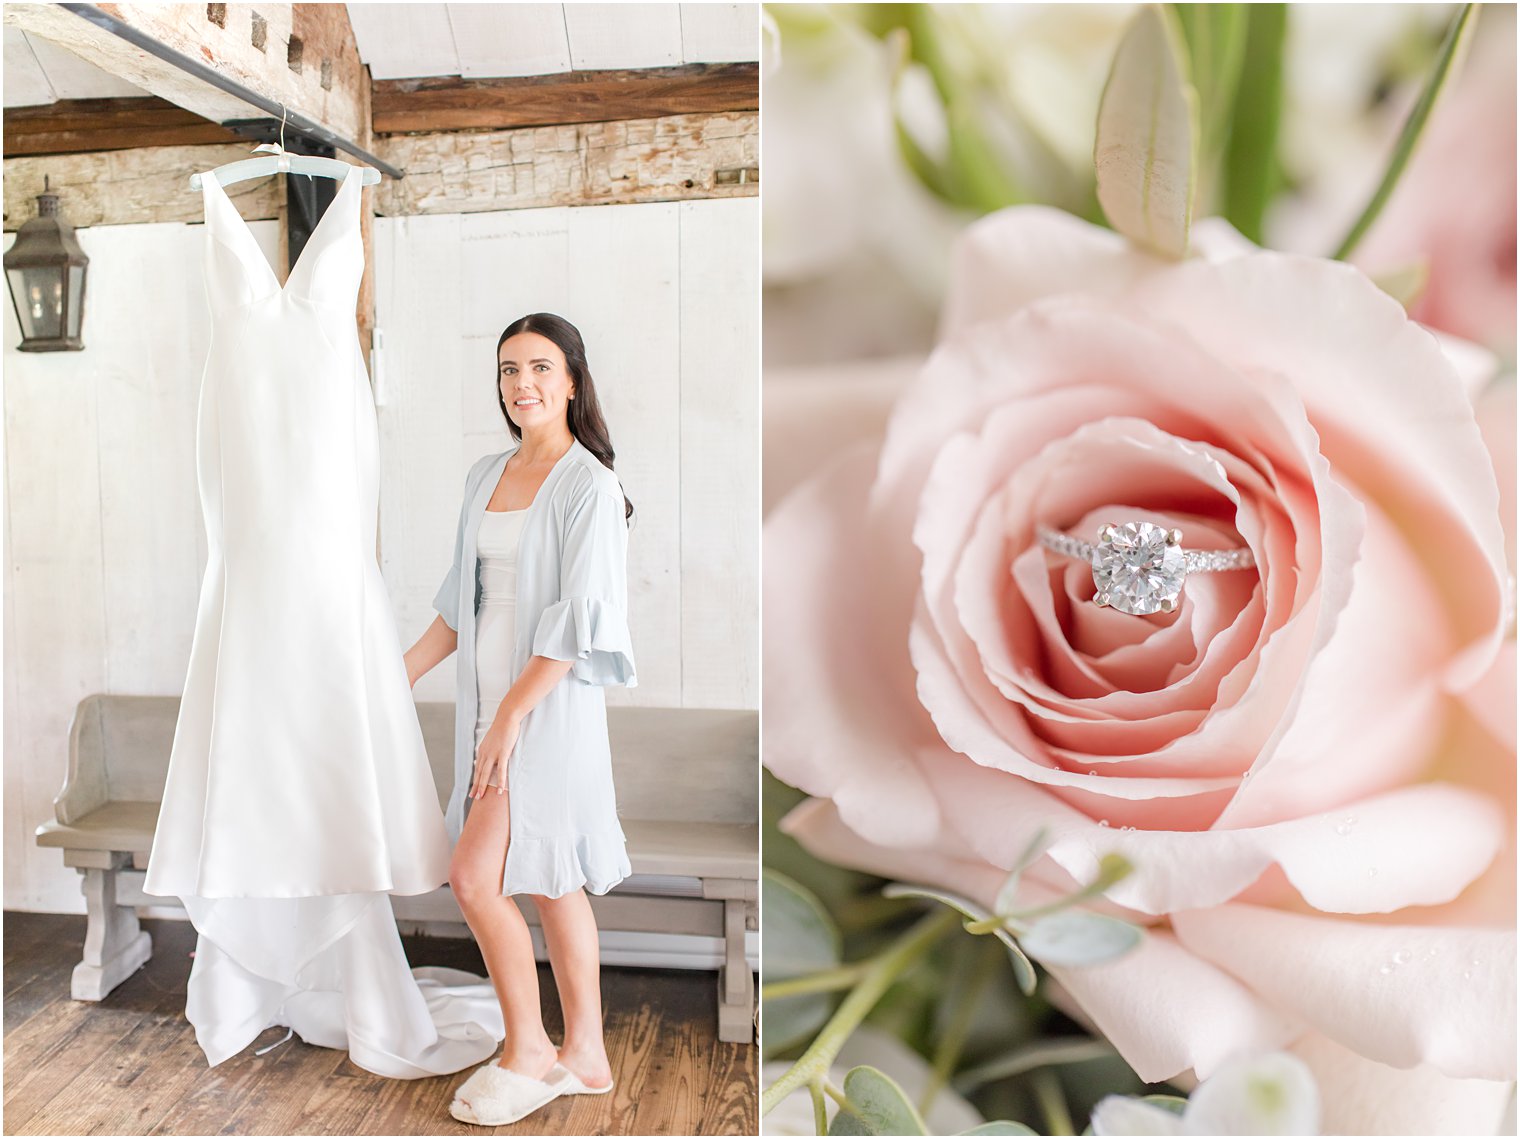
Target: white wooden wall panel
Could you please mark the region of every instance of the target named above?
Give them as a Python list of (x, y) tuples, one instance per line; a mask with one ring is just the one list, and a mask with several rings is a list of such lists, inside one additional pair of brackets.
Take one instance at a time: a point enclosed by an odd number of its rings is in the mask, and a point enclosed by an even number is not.
[(373, 80), (456, 75), (460, 73), (459, 56), (449, 18), (448, 6), (436, 3), (349, 3), (347, 8), (360, 57), (369, 68)]
[(749, 4), (688, 3), (680, 5), (682, 59), (685, 64), (754, 61), (758, 59), (759, 21), (757, 6)]
[[(195, 430), (201, 372), (209, 345), (208, 311), (201, 280), (202, 227), (164, 223), (130, 227), (137, 248), (131, 261), (110, 255), (91, 260), (86, 338), (99, 411), (100, 542), (105, 573), (103, 609), (107, 691), (149, 694), (181, 688), (196, 614), (182, 599), (198, 596), (207, 552), (195, 474)], [(144, 281), (176, 281), (176, 286), (142, 296)], [(121, 305), (114, 299), (137, 294), (134, 304)]]
[[(432, 622), (431, 600), (448, 565), (465, 471), (475, 459), (506, 444), (490, 385), (496, 336), (512, 318), (537, 308), (558, 311), (581, 326), (618, 453), (617, 468), (637, 509), (630, 554), (630, 603), (641, 687), (610, 690), (611, 699), (630, 703), (757, 707), (757, 689), (753, 645), (758, 569), (752, 525), (739, 518), (758, 491), (754, 422), (757, 296), (753, 255), (758, 200), (750, 199), (376, 219), (373, 228), (380, 349), (381, 563), (405, 646)], [(206, 549), (194, 469), (194, 416), (209, 331), (202, 273), (203, 228), (162, 223), (81, 229), (80, 240), (92, 257), (84, 353), (23, 354), (10, 306), (5, 315), (4, 905), (14, 908), (81, 913), (78, 874), (32, 841), (64, 779), (68, 725), (79, 699), (95, 691), (177, 694), (182, 688)], [(417, 686), (421, 699), (450, 699), (452, 669), (445, 664)], [(266, 255), (273, 251), (278, 226), (271, 220), (250, 225)], [(746, 495), (714, 492), (742, 483)]]
[(572, 65), (577, 70), (592, 70), (671, 66), (681, 64), (681, 38), (679, 4), (575, 3), (563, 5), (569, 37)]
[(447, 5), (459, 60), (459, 74), (467, 78), (510, 77), (567, 72), (571, 69), (570, 52), (562, 4), (479, 4), (465, 3)]
[(638, 689), (609, 691), (609, 702), (681, 706), (680, 620), (682, 523), (680, 511), (682, 393), (680, 383), (679, 215), (676, 203), (614, 206), (572, 210), (569, 251), (571, 301), (566, 316), (581, 329), (616, 454), (616, 468), (634, 509), (629, 545), (630, 624), (639, 672)]
[[(408, 320), (395, 332), (384, 328), (378, 352), (377, 407), (382, 461), (381, 512), (381, 565), (391, 598), (403, 649), (416, 640), (436, 618), (431, 602), (450, 565), (461, 490), (472, 456), (466, 459), (459, 429), (461, 388), (457, 379), (466, 365), (459, 304), (462, 276), (459, 214), (378, 219), (373, 224), (377, 312), (408, 313)], [(415, 689), (419, 699), (452, 700), (454, 692), (452, 663), (445, 663), (423, 678)], [(406, 249), (426, 249), (427, 257), (408, 258)], [(387, 271), (388, 266), (407, 266), (406, 271)]]
[(711, 707), (754, 706), (759, 688), (758, 575), (735, 570), (755, 565), (759, 557), (759, 488), (753, 475), (759, 468), (759, 310), (747, 302), (759, 289), (759, 216), (752, 199), (680, 203), (681, 347), (681, 611), (682, 705)]
[[(83, 913), (78, 873), (63, 868), (59, 852), (39, 850), (31, 839), (36, 826), (52, 816), (52, 801), (65, 778), (68, 729), (76, 703), (90, 692), (104, 690), (108, 674), (103, 607), (107, 569), (102, 563), (97, 367), (112, 349), (103, 341), (94, 342), (98, 353), (21, 354), (14, 349), (20, 339), (13, 309), (7, 299), (4, 347), (7, 357), (4, 394), (7, 520), (4, 757), (5, 906)], [(92, 259), (130, 259), (143, 243), (94, 230), (80, 230), (79, 242)], [(123, 567), (119, 571), (143, 575), (149, 567)]]

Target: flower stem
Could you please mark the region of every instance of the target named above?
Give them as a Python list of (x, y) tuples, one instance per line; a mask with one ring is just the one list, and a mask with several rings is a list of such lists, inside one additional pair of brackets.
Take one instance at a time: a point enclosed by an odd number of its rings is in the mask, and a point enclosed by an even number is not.
[(976, 955), (971, 976), (958, 996), (952, 1014), (936, 1046), (931, 1073), (918, 1104), (920, 1113), (926, 1115), (935, 1099), (947, 1084), (963, 1050), (985, 988), (1004, 959), (1005, 953), (1001, 945), (988, 941), (970, 944), (970, 951)]
[(1071, 1136), (1075, 1134), (1074, 1127), (1058, 1077), (1051, 1069), (1043, 1069), (1033, 1073), (1030, 1078), (1031, 1088), (1046, 1119), (1048, 1131), (1051, 1136)]
[(824, 1078), (843, 1044), (898, 977), (945, 933), (959, 924), (961, 915), (947, 908), (928, 915), (913, 926), (891, 947), (870, 960), (858, 984), (853, 988), (799, 1059), (763, 1094), (761, 1115), (767, 1114), (793, 1091), (807, 1083)]
[(1371, 199), (1333, 255), (1333, 260), (1346, 260), (1375, 221), (1388, 200), (1411, 157), (1437, 99), (1451, 73), (1454, 62), (1466, 40), (1474, 19), (1476, 4), (1467, 3), (1455, 17), (1439, 50), (1434, 68), (1403, 126), (1387, 168)]
[(822, 1085), (823, 1081), (815, 1079), (807, 1084), (811, 1095), (813, 1105), (816, 1135), (823, 1136), (827, 1134), (828, 1128), (824, 1091)]
[(766, 983), (761, 986), (761, 998), (767, 1000), (824, 992), (830, 992), (848, 988), (859, 981), (868, 967), (869, 962), (841, 966), (837, 968)]

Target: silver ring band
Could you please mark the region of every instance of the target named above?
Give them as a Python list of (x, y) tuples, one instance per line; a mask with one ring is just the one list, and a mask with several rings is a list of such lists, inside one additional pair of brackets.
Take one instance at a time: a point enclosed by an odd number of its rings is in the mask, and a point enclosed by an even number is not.
[(1191, 573), (1218, 572), (1256, 568), (1256, 562), (1251, 549), (1211, 550), (1186, 550), (1181, 547), (1182, 532), (1141, 521), (1103, 525), (1093, 543), (1043, 525), (1037, 527), (1038, 543), (1055, 554), (1087, 562), (1092, 566), (1095, 585), (1094, 603), (1136, 615), (1173, 612), (1177, 607), (1186, 576)]

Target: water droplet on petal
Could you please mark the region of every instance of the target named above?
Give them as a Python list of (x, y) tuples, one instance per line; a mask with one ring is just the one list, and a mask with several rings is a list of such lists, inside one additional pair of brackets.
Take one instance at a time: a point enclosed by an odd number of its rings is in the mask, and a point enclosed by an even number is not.
[(1464, 980), (1469, 980), (1472, 978), (1472, 974), (1471, 970), (1464, 970), (1463, 975), (1462, 974)]
[(1370, 879), (1375, 878), (1378, 874), (1378, 868), (1372, 867), (1367, 870), (1367, 877)]
[(1096, 776), (1098, 771), (1091, 769), (1086, 773), (1090, 776)]
[(1481, 960), (1475, 957), (1471, 961), (1471, 965), (1474, 967), (1479, 967), (1481, 964)]
[(1379, 973), (1383, 975), (1388, 975), (1392, 973), (1393, 967), (1386, 964), (1379, 968)]
[(1435, 958), (1439, 953), (1439, 948), (1436, 946), (1432, 946), (1427, 949), (1426, 956), (1428, 958)]
[(1355, 815), (1348, 815), (1337, 824), (1335, 828), (1336, 834), (1344, 837), (1349, 835), (1355, 827), (1358, 820)]
[(1412, 956), (1410, 952), (1406, 950), (1400, 950), (1394, 954), (1393, 959), (1394, 965), (1402, 965), (1406, 964), (1410, 961)]
[(1098, 826), (1101, 827), (1106, 828), (1110, 826), (1109, 820), (1105, 819), (1100, 819), (1098, 822)]

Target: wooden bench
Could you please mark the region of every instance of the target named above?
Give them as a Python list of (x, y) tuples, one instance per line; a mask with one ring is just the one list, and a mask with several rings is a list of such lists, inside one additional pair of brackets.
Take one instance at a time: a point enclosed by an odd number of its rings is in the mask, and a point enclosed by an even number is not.
[[(608, 894), (591, 900), (601, 930), (612, 933), (696, 935), (720, 940), (718, 1019), (720, 1040), (741, 1042), (753, 1039), (754, 971), (746, 950), (746, 930), (755, 929), (758, 888), (758, 714), (752, 711), (616, 707), (607, 709), (620, 811), (634, 874)], [(70, 729), (68, 776), (55, 804), (55, 819), (36, 828), (38, 844), (63, 850), (64, 863), (81, 871), (88, 918), (83, 960), (73, 970), (72, 997), (98, 1001), (151, 957), (151, 939), (140, 927), (136, 907), (176, 905), (175, 901), (141, 893), (167, 769), (180, 700), (176, 697), (93, 694), (79, 703)], [(453, 704), (423, 702), (417, 707), (442, 809), (452, 780)], [(425, 926), (448, 922), (468, 933), (447, 885), (427, 895), (391, 898), (399, 923)], [(631, 952), (616, 963), (674, 963)], [(522, 907), (531, 925), (538, 922), (530, 902)]]

